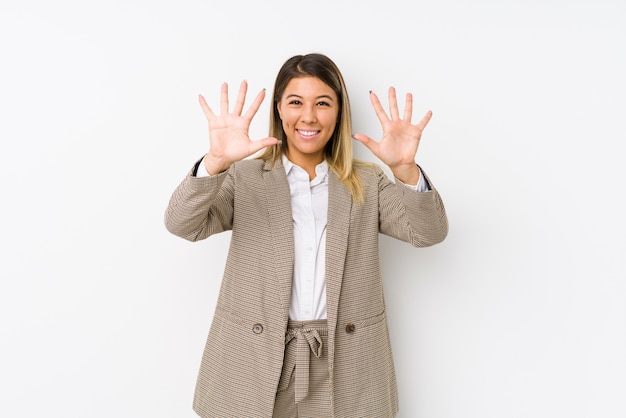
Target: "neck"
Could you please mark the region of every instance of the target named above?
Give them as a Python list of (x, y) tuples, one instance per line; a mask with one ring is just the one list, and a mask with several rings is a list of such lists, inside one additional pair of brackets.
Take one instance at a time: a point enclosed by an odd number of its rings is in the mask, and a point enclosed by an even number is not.
[(300, 158), (295, 158), (287, 152), (286, 155), (289, 160), (294, 164), (300, 167), (306, 171), (309, 176), (309, 180), (313, 180), (316, 176), (316, 166), (321, 163), (324, 159), (323, 154), (318, 157), (314, 157), (300, 156)]

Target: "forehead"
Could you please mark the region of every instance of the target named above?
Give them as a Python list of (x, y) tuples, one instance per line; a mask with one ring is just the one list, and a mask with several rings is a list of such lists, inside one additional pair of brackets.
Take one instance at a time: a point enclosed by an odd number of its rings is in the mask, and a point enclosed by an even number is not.
[(283, 97), (288, 97), (293, 95), (305, 98), (309, 97), (314, 98), (322, 96), (326, 96), (333, 100), (336, 100), (336, 95), (331, 87), (318, 78), (313, 76), (306, 76), (304, 77), (299, 77), (291, 79), (287, 85), (283, 94)]

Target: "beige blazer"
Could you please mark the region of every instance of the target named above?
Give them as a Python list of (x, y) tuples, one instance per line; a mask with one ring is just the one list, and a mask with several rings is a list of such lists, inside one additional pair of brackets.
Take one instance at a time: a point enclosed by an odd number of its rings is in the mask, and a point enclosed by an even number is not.
[[(165, 214), (166, 227), (172, 233), (188, 240), (197, 241), (226, 230), (232, 230), (231, 242), (216, 308), (203, 355), (192, 408), (202, 417), (271, 417), (276, 392), (282, 369), (292, 281), (294, 249), (289, 185), (281, 161), (274, 164), (250, 159), (233, 164), (228, 171), (212, 177), (195, 178), (191, 172), (174, 191)], [(398, 410), (398, 394), (387, 323), (379, 261), (379, 232), (422, 247), (440, 243), (447, 235), (447, 218), (442, 200), (430, 182), (432, 191), (419, 193), (391, 181), (379, 166), (358, 168), (364, 187), (365, 202), (359, 205), (354, 203), (348, 190), (333, 173), (329, 173), (329, 199), (326, 253), (327, 309), (329, 331), (328, 352), (331, 404), (335, 417), (394, 417)]]

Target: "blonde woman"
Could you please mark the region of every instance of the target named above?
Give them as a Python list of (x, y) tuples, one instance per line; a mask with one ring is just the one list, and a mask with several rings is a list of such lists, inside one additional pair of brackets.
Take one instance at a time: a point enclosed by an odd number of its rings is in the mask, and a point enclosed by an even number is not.
[[(378, 142), (363, 134), (352, 134), (350, 106), (343, 76), (333, 61), (323, 54), (294, 55), (283, 64), (277, 76), (272, 97), (269, 137), (252, 142), (247, 131), (265, 96), (265, 91), (260, 92), (244, 113), (247, 84), (242, 82), (232, 111), (230, 107), (227, 84), (222, 85), (220, 111), (213, 111), (201, 95), (200, 104), (208, 120), (210, 145), (208, 153), (198, 161), (172, 195), (165, 216), (166, 226), (171, 233), (194, 242), (223, 231), (232, 230), (230, 247), (217, 304), (202, 360), (194, 398), (194, 409), (200, 417), (394, 417), (398, 411), (398, 396), (388, 329), (378, 251), (379, 232), (422, 248), (442, 242), (447, 234), (447, 218), (440, 195), (415, 161), (422, 132), (432, 116), (430, 111), (416, 124), (411, 123), (413, 97), (408, 93), (401, 116), (394, 88), (389, 89), (389, 114), (385, 112), (375, 92), (369, 96), (384, 133)], [(396, 180), (392, 182), (378, 165), (356, 161), (352, 154), (352, 139), (360, 141), (391, 170)], [(247, 158), (260, 151), (258, 158)]]

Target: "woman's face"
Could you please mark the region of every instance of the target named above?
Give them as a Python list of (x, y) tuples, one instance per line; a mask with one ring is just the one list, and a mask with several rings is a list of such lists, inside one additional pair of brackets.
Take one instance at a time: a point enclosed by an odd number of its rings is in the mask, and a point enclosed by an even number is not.
[(287, 138), (287, 157), (295, 164), (302, 166), (313, 163), (317, 164), (324, 160), (324, 149), (334, 132), (338, 117), (339, 107), (338, 98), (332, 89), (317, 77), (307, 76), (292, 79), (288, 84), (280, 100), (277, 104), (277, 109), (282, 122), (282, 126)]

